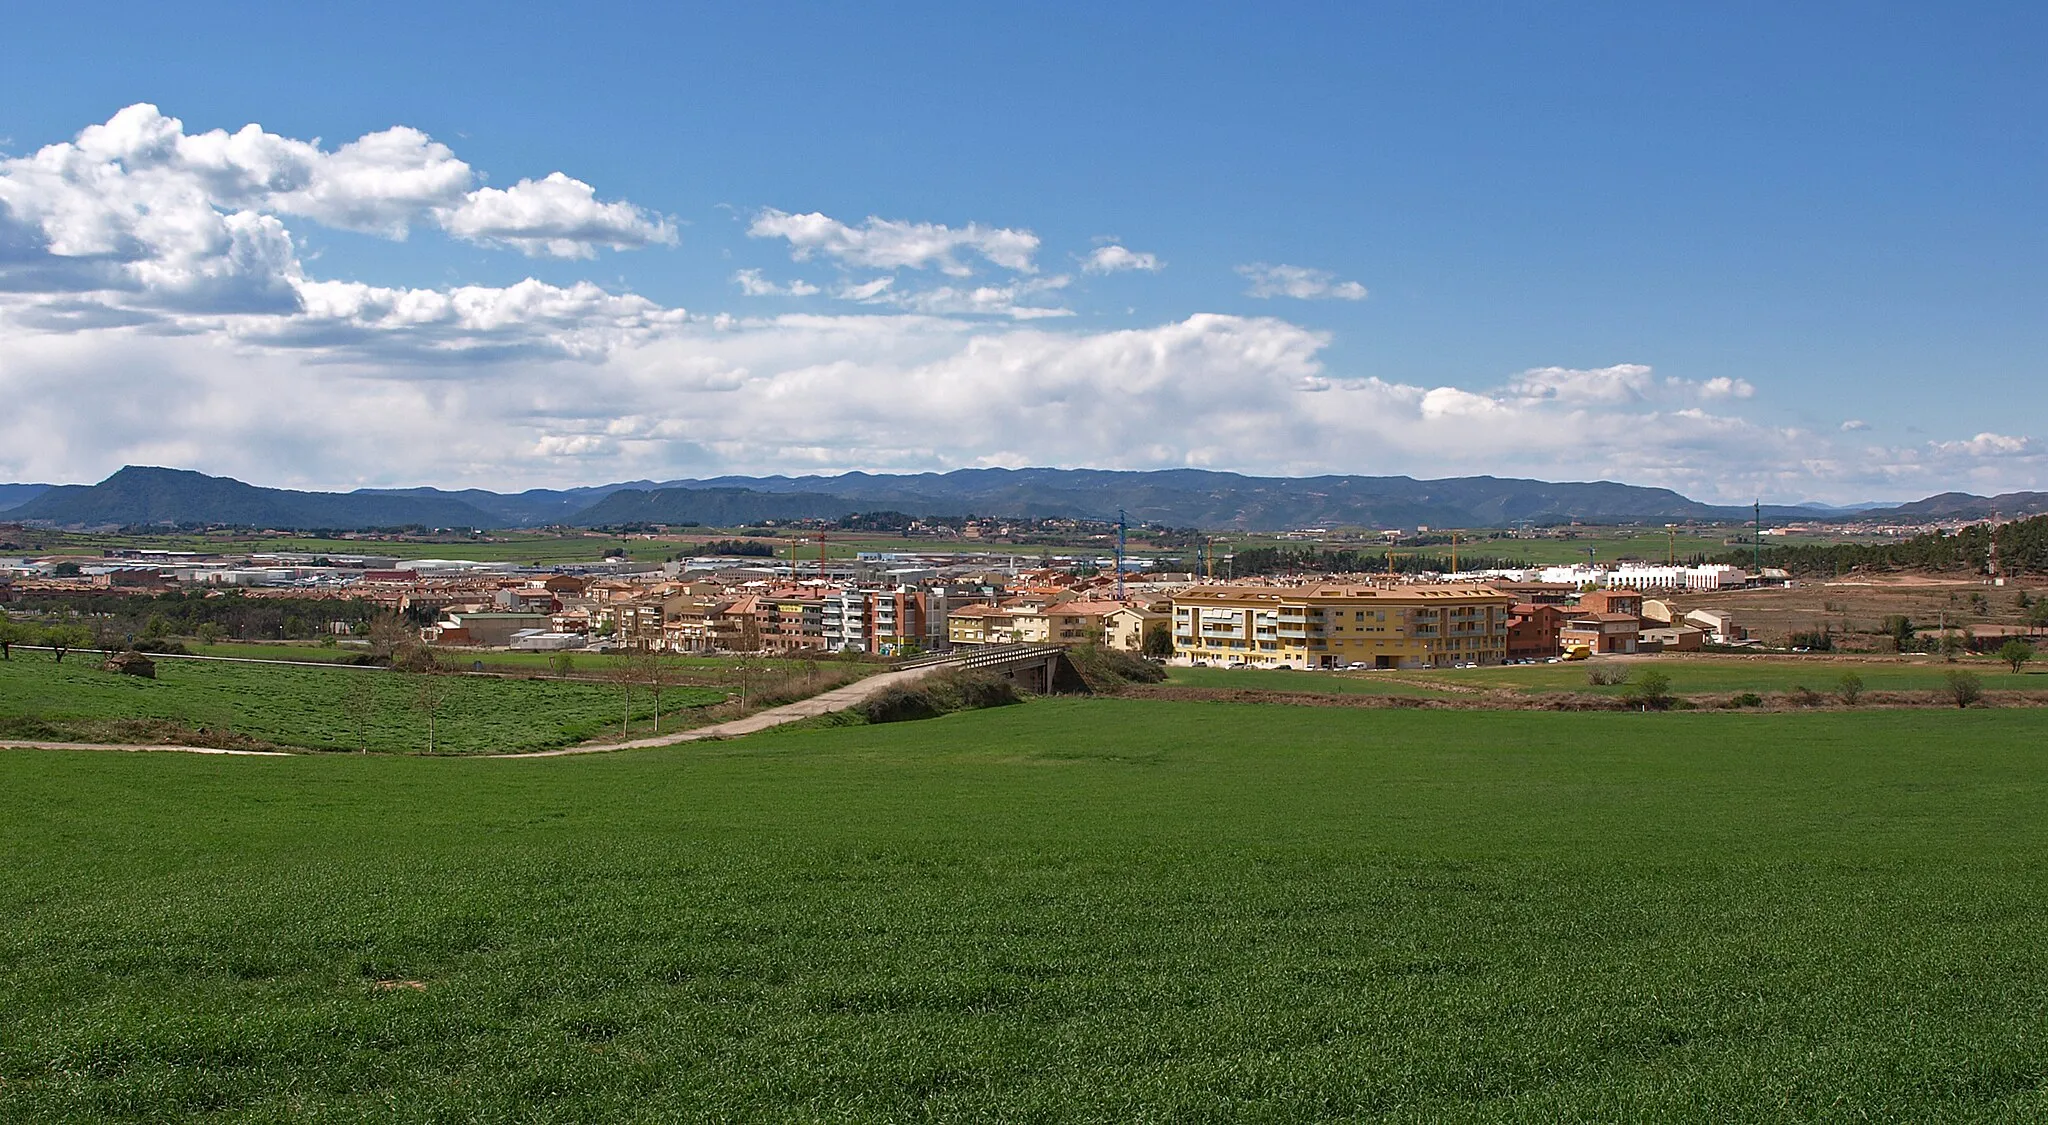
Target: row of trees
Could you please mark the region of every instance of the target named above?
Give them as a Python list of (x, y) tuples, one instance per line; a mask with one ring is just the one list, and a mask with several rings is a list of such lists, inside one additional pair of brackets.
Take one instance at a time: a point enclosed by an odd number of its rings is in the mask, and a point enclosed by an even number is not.
[(42, 615), (75, 615), (112, 639), (124, 639), (130, 636), (271, 639), (314, 639), (327, 634), (330, 624), (337, 621), (361, 628), (378, 612), (375, 604), (358, 599), (249, 598), (238, 592), (212, 595), (196, 590), (147, 595), (109, 591), (86, 594), (26, 594), (15, 603), (15, 608)]
[(52, 624), (16, 621), (0, 615), (0, 659), (11, 659), (13, 646), (45, 647), (53, 650), (56, 661), (60, 663), (70, 649), (87, 647), (95, 643), (92, 632), (76, 623), (62, 621)]
[[(1892, 571), (1901, 570), (1989, 572), (1994, 547), (2001, 574), (2048, 574), (2048, 515), (2003, 524), (1994, 530), (1987, 523), (1966, 527), (1952, 533), (1937, 531), (1894, 542), (1866, 544), (1796, 544), (1765, 547), (1761, 553), (1762, 564), (1803, 576), (1835, 576), (1858, 570)], [(1754, 556), (1751, 551), (1736, 551), (1717, 556), (1714, 561), (1747, 566)]]

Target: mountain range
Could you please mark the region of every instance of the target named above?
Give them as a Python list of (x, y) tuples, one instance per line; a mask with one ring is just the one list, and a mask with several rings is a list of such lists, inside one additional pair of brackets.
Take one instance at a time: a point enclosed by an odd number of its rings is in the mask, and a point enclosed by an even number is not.
[[(1121, 509), (1131, 522), (1262, 531), (1311, 526), (1415, 527), (1501, 527), (1521, 523), (1645, 523), (1746, 520), (1750, 507), (1706, 505), (1669, 490), (1607, 482), (1553, 482), (1487, 476), (1422, 480), (1405, 477), (1337, 476), (1274, 478), (1204, 470), (964, 469), (945, 473), (740, 477), (618, 484), (503, 494), (483, 490), (363, 489), (342, 494), (274, 489), (185, 470), (129, 466), (94, 485), (0, 485), (0, 520), (80, 527), (211, 524), (286, 529), (356, 529), (413, 525), (444, 528), (497, 529), (552, 525), (608, 526), (632, 522), (731, 526), (771, 519), (836, 518), (858, 511), (895, 510), (918, 516), (963, 515), (1114, 520)], [(1765, 517), (1780, 521), (1860, 518), (1949, 519), (2048, 512), (2048, 493), (2026, 492), (1989, 497), (1949, 492), (1893, 507), (1764, 506)]]

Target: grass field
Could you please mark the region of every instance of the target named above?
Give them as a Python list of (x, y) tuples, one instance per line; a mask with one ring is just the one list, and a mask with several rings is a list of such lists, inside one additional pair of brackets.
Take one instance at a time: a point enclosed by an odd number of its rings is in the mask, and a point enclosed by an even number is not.
[[(165, 719), (295, 747), (348, 750), (358, 747), (347, 691), (363, 677), (376, 686), (376, 714), (366, 727), (370, 750), (401, 753), (424, 751), (428, 745), (426, 716), (413, 705), (419, 678), (370, 669), (298, 667), (168, 659), (158, 660), (156, 680), (102, 672), (93, 654), (79, 652), (59, 665), (43, 653), (17, 652), (16, 659), (0, 662), (0, 718), (35, 721)], [(619, 690), (598, 684), (446, 675), (435, 680), (449, 695), (436, 723), (439, 753), (533, 750), (566, 745), (617, 729), (625, 709)], [(724, 690), (674, 687), (663, 693), (664, 714), (725, 700)], [(636, 731), (646, 732), (652, 704), (644, 692), (635, 692)]]
[(66, 752), (0, 752), (0, 1119), (31, 1121), (554, 1121), (2039, 1120), (2048, 1114), (2048, 963), (2038, 953), (2048, 909), (2048, 773), (2034, 711), (1680, 715), (1428, 713), (1058, 699), (913, 724), (821, 730), (599, 758), (510, 761), (335, 756), (237, 760)]

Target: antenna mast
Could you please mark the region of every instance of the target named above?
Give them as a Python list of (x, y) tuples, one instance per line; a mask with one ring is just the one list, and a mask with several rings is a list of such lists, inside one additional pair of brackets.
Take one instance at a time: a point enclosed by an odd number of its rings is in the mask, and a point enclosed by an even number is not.
[(1120, 507), (1119, 512), (1116, 558), (1116, 600), (1121, 601), (1125, 599), (1124, 574), (1123, 566), (1127, 525), (1125, 512)]
[(1760, 497), (1754, 503), (1753, 552), (1753, 563), (1759, 582), (1762, 578), (1763, 572), (1761, 565), (1761, 530)]

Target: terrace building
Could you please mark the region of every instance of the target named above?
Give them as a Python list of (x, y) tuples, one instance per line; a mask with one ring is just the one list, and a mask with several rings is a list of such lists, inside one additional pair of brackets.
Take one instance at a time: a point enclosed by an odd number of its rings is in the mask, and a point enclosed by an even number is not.
[(1483, 585), (1411, 585), (1389, 586), (1332, 582), (1303, 587), (1199, 586), (1176, 594), (1172, 600), (1175, 655), (1179, 661), (1238, 662), (1265, 667), (1330, 668), (1360, 664), (1381, 668), (1428, 668), (1468, 663), (1495, 664), (1505, 660), (1510, 598)]

